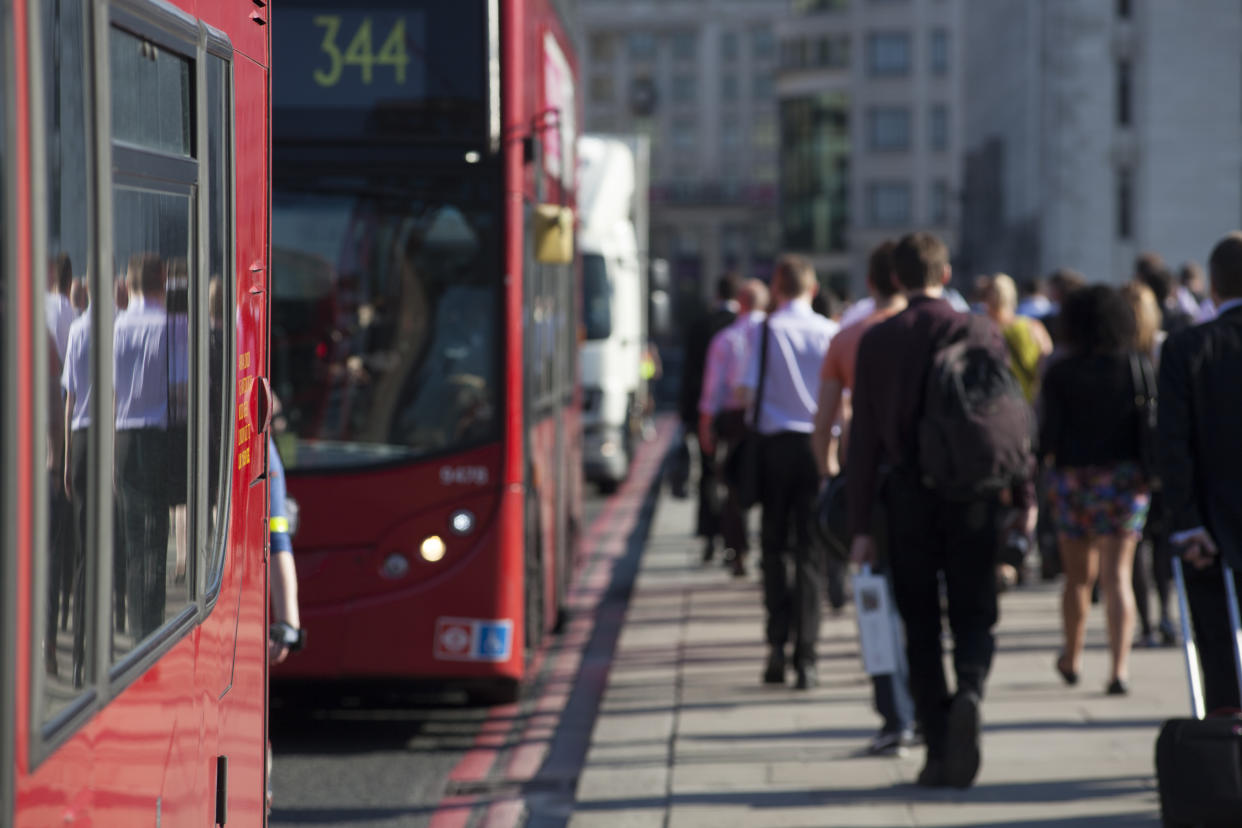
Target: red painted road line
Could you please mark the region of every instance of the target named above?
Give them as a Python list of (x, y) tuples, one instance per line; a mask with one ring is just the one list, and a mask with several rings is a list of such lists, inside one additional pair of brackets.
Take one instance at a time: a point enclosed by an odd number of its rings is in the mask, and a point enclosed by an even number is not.
[[(662, 420), (655, 440), (640, 447), (632, 472), (617, 494), (609, 499), (580, 541), (579, 568), (567, 597), (572, 621), (556, 642), (557, 651), (541, 680), (542, 689), (524, 723), (518, 724), (518, 706), (511, 704), (491, 710), (471, 748), (448, 775), (451, 782), (483, 782), (490, 777), (508, 738), (520, 727), (520, 737), (508, 760), (500, 784), (520, 783), (530, 780), (544, 763), (563, 708), (581, 667), (585, 647), (591, 638), (595, 620), (592, 614), (612, 579), (612, 563), (624, 554), (627, 540), (677, 428), (670, 417)], [(474, 810), (485, 803), (481, 793), (469, 793), (444, 796), (429, 822), (430, 828), (465, 828)], [(491, 803), (481, 824), (487, 828), (510, 828), (518, 823), (525, 809), (520, 794), (507, 794)], [(532, 675), (539, 675), (553, 642), (549, 640), (541, 647), (532, 664)], [(598, 681), (606, 680), (606, 672), (598, 677), (592, 669), (592, 677)]]
[[(560, 644), (561, 652), (544, 684), (534, 711), (557, 714), (550, 726), (533, 720), (529, 721), (518, 746), (512, 753), (506, 767), (505, 781), (522, 783), (533, 779), (548, 756), (560, 711), (564, 710), (576, 679), (606, 682), (607, 670), (600, 671), (593, 666), (584, 678), (582, 671), (585, 649), (591, 638), (596, 620), (593, 613), (612, 581), (612, 564), (625, 553), (629, 536), (634, 527), (655, 476), (665, 456), (674, 427), (666, 422), (654, 442), (645, 448), (652, 449), (635, 457), (635, 467), (618, 495), (608, 503), (616, 510), (609, 521), (597, 520), (592, 527), (596, 540), (589, 560), (595, 565), (586, 567), (580, 572), (570, 597), (570, 606), (577, 609), (565, 638)], [(490, 806), (483, 824), (489, 828), (509, 828), (516, 825), (524, 810), (520, 797), (514, 809), (514, 800), (504, 799)]]

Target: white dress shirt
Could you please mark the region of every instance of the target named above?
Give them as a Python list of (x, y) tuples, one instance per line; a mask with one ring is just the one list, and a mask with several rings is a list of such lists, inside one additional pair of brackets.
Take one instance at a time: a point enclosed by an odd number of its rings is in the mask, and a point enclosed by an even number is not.
[(748, 342), (754, 330), (761, 325), (765, 315), (763, 311), (753, 311), (736, 319), (712, 338), (707, 354), (702, 391), (699, 403), (699, 413), (711, 416), (718, 414), (722, 411), (739, 408), (736, 391), (746, 367)]
[(90, 426), (90, 407), (93, 386), (90, 368), (91, 315), (88, 311), (75, 319), (69, 330), (61, 381), (63, 389), (74, 396), (74, 404), (71, 420), (71, 429), (76, 430), (84, 429)]
[[(839, 328), (836, 323), (816, 313), (807, 301), (799, 299), (784, 304), (769, 317), (768, 330), (767, 365), (756, 427), (761, 434), (769, 435), (784, 432), (812, 433), (817, 407), (820, 382), (820, 369), (831, 340)], [(748, 348), (748, 365), (741, 384), (754, 395), (759, 381), (761, 346), (759, 341), (764, 329), (760, 324), (753, 329)]]
[(128, 308), (117, 315), (114, 330), (114, 376), (116, 399), (116, 426), (118, 430), (167, 427), (169, 399), (168, 328), (166, 312), (162, 306), (139, 297), (131, 297)]
[(70, 326), (76, 318), (76, 314), (68, 298), (56, 292), (48, 292), (46, 296), (45, 313), (48, 330), (56, 344), (58, 359), (63, 363), (68, 340)]

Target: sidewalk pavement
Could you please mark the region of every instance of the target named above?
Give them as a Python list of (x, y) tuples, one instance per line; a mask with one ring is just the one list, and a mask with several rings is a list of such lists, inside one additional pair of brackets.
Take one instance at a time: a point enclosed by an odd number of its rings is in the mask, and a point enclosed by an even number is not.
[(577, 790), (570, 828), (778, 826), (1082, 826), (1159, 826), (1153, 771), (1154, 740), (1161, 719), (1188, 711), (1179, 649), (1134, 650), (1130, 697), (1106, 697), (1107, 660), (1102, 609), (1093, 607), (1082, 681), (1067, 689), (1052, 668), (1059, 645), (1059, 593), (1054, 586), (1034, 586), (1002, 595), (997, 655), (984, 704), (983, 765), (972, 790), (926, 790), (912, 784), (924, 757), (920, 747), (903, 759), (865, 757), (863, 750), (880, 723), (871, 706), (870, 682), (861, 670), (851, 606), (840, 617), (825, 616), (820, 642), (819, 689), (807, 692), (761, 686), (763, 615), (756, 566), (747, 580), (733, 580), (721, 566), (699, 564), (700, 543), (690, 536), (695, 501), (660, 498)]

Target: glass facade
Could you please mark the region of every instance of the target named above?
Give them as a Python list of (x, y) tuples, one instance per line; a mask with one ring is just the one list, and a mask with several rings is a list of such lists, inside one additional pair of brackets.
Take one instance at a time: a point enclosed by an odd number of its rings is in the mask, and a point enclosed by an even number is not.
[(787, 248), (813, 253), (845, 251), (848, 224), (849, 134), (849, 98), (843, 92), (783, 100), (780, 108), (781, 146), (780, 192), (782, 243)]

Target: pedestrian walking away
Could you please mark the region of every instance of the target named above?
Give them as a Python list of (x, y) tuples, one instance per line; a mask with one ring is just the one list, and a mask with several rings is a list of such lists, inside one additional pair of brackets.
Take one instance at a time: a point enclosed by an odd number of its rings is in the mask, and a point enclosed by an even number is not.
[(750, 338), (766, 317), (769, 294), (766, 286), (756, 278), (744, 283), (738, 294), (739, 315), (736, 319), (712, 338), (707, 355), (699, 407), (698, 440), (704, 454), (719, 459), (722, 449), (730, 453), (720, 465), (727, 493), (720, 511), (719, 527), (725, 548), (725, 563), (737, 578), (746, 575), (745, 560), (749, 550), (746, 517), (736, 486), (730, 484), (728, 469), (732, 454), (746, 434), (745, 410), (737, 392), (742, 374), (746, 367), (747, 347)]
[(1242, 349), (1242, 232), (1233, 232), (1216, 245), (1209, 260), (1211, 292), (1219, 313), (1215, 320), (1171, 334), (1163, 347), (1158, 384), (1159, 407), (1157, 453), (1172, 541), (1186, 561), (1186, 586), (1202, 670), (1206, 710), (1242, 707), (1242, 695), (1234, 666), (1221, 558), (1232, 566), (1237, 591), (1242, 591), (1242, 514), (1237, 507), (1242, 500)]
[[(1032, 494), (1021, 478), (1030, 474), (1030, 421), (1023, 419), (1021, 391), (1005, 366), (1009, 356), (997, 327), (984, 317), (956, 311), (942, 296), (951, 274), (946, 246), (934, 236), (923, 232), (903, 236), (894, 250), (894, 274), (908, 300), (907, 310), (871, 328), (861, 339), (856, 366), (848, 467), (849, 518), (852, 559), (859, 564), (874, 564), (877, 544), (871, 528), (878, 493), (887, 509), (891, 569), (896, 602), (905, 626), (911, 689), (926, 744), (926, 762), (917, 779), (920, 785), (966, 787), (972, 784), (980, 763), (980, 702), (994, 653), (993, 629), (998, 615), (993, 569), (999, 545), (1002, 501), (1019, 495), (1013, 506), (1025, 507)], [(951, 422), (928, 420), (932, 370), (948, 368), (942, 361), (954, 354), (984, 370), (967, 372), (1000, 383), (983, 395), (1006, 419)], [(986, 459), (990, 472), (947, 488), (941, 470), (930, 465), (936, 434), (929, 426), (944, 427), (943, 435), (964, 435), (992, 448), (1017, 447)], [(951, 695), (942, 659), (941, 578), (945, 588), (957, 686)], [(954, 456), (951, 443), (940, 446), (943, 455)]]
[[(699, 407), (709, 345), (714, 336), (734, 321), (738, 312), (736, 297), (740, 281), (735, 274), (726, 274), (717, 282), (717, 305), (693, 324), (689, 330), (685, 342), (685, 356), (679, 400), (679, 411), (686, 436), (691, 436), (698, 442)], [(696, 536), (704, 539), (703, 562), (713, 560), (720, 529), (721, 498), (718, 492), (719, 482), (716, 458), (712, 453), (705, 452), (700, 444), (699, 459), (699, 502), (695, 531)]]
[(761, 441), (758, 488), (762, 510), (761, 531), (762, 568), (769, 654), (763, 677), (765, 683), (785, 683), (787, 662), (786, 646), (791, 643), (797, 688), (806, 689), (816, 686), (816, 646), (824, 590), (825, 565), (823, 549), (811, 537), (812, 512), (819, 478), (810, 440), (818, 400), (820, 367), (838, 325), (813, 311), (810, 302), (818, 285), (812, 265), (801, 257), (785, 255), (778, 260), (771, 283), (775, 307), (765, 324), (758, 328), (748, 347), (748, 368), (741, 383), (743, 399), (753, 400), (754, 428)]
[[(873, 304), (872, 312), (853, 324), (845, 327), (833, 338), (821, 369), (821, 384), (812, 442), (821, 477), (825, 480), (848, 471), (837, 458), (848, 457), (848, 430), (852, 412), (849, 395), (854, 385), (856, 361), (859, 343), (868, 330), (905, 309), (907, 300), (899, 290), (893, 274), (892, 255), (895, 244), (886, 240), (871, 251), (868, 262), (867, 285)], [(867, 749), (871, 754), (898, 755), (915, 741), (913, 702), (910, 696), (905, 658), (900, 658), (897, 672), (872, 676), (875, 708), (883, 720), (881, 728)], [(877, 574), (885, 574), (887, 558), (886, 550), (880, 549), (880, 559), (872, 570)], [(840, 436), (835, 445), (831, 435), (839, 431)]]
[(1065, 645), (1054, 666), (1068, 685), (1076, 684), (1080, 672), (1091, 591), (1097, 580), (1105, 603), (1111, 661), (1107, 692), (1116, 696), (1128, 693), (1128, 663), (1135, 623), (1132, 566), (1149, 508), (1152, 470), (1148, 456), (1154, 437), (1154, 380), (1149, 359), (1137, 351), (1137, 320), (1122, 293), (1107, 285), (1094, 285), (1067, 296), (1062, 312), (1062, 328), (1068, 353), (1050, 368), (1043, 382), (1040, 450), (1050, 471), (1047, 482), (1065, 577), (1062, 604)]

